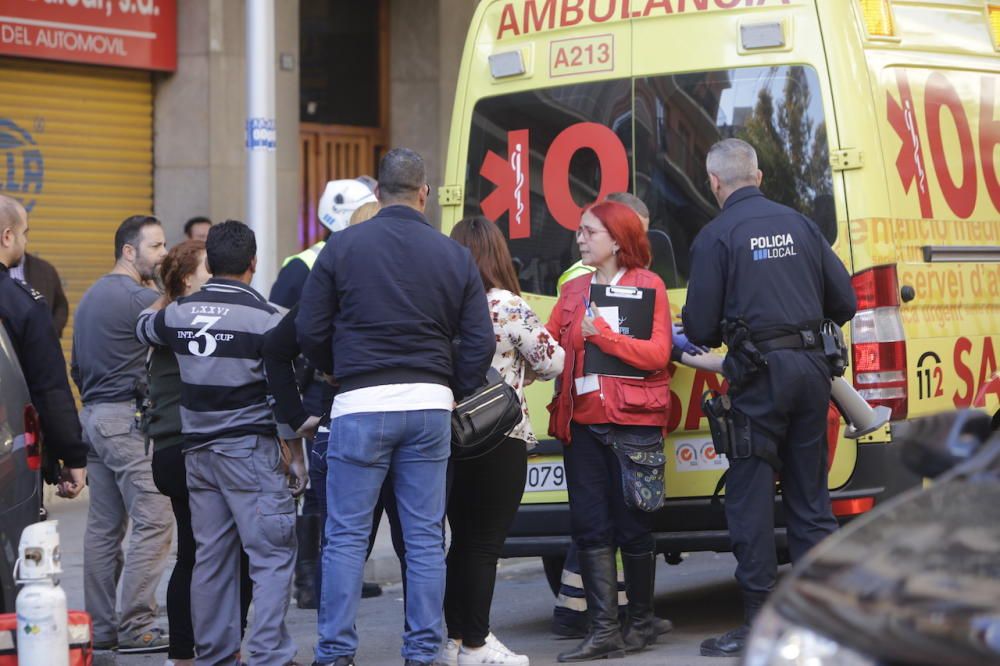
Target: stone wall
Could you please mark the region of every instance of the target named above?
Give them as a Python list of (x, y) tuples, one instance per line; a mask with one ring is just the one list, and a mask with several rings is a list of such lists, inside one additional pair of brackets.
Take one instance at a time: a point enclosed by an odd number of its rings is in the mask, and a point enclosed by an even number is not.
[(443, 184), (444, 168), (456, 83), (467, 30), (479, 0), (390, 0), (390, 145), (415, 149), (425, 158), (432, 195), (427, 212), (429, 220), (437, 227), (440, 223), (440, 211), (436, 199), (437, 188)]

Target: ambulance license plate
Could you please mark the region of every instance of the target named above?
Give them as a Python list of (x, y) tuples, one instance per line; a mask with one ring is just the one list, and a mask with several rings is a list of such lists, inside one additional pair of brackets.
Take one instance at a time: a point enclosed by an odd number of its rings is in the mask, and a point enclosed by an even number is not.
[(567, 489), (564, 466), (562, 462), (540, 462), (527, 465), (527, 477), (524, 490), (526, 492), (559, 491)]

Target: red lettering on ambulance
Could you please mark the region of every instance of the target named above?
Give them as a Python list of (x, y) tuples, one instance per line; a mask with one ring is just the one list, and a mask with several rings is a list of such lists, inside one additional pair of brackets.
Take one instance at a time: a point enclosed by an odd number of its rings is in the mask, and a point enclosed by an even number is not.
[(901, 102), (897, 102), (887, 90), (887, 120), (902, 142), (896, 162), (896, 167), (905, 192), (909, 193), (914, 182), (916, 182), (922, 217), (931, 218), (933, 214), (929, 185), (919, 133), (913, 100), (906, 72), (900, 68), (896, 72), (897, 83)]
[(584, 13), (581, 7), (584, 0), (563, 0), (562, 10), (560, 20), (560, 27), (571, 27), (580, 23), (584, 17)]
[(1000, 142), (1000, 118), (994, 118), (995, 106), (997, 77), (992, 75), (981, 76), (981, 82), (979, 146), (986, 188), (995, 210), (1000, 211), (1000, 178), (998, 174), (995, 156), (996, 147)]
[(602, 15), (597, 12), (597, 8), (600, 0), (591, 0), (588, 14), (591, 21), (597, 23), (602, 23), (611, 19), (615, 13), (616, 7), (616, 0), (605, 0), (606, 4), (606, 12)]
[(667, 14), (672, 13), (672, 8), (670, 4), (670, 0), (648, 0), (642, 14), (643, 18), (650, 15), (653, 9), (660, 8)]
[[(927, 135), (932, 159), (942, 192), (951, 209), (959, 218), (967, 219), (975, 209), (978, 188), (973, 140), (965, 110), (952, 83), (941, 72), (934, 72), (928, 78), (925, 89), (925, 111), (927, 127)], [(942, 139), (941, 114), (943, 107), (948, 109), (957, 128), (959, 141), (959, 154), (962, 158), (962, 185), (956, 185), (948, 166)]]
[[(983, 355), (981, 360), (977, 387), (981, 387), (986, 382), (997, 372), (997, 363), (993, 343), (991, 337), (984, 337)], [(1000, 397), (1000, 387), (992, 392), (998, 392), (998, 397)]]
[(515, 10), (512, 4), (508, 4), (503, 7), (501, 14), (500, 25), (498, 31), (497, 40), (503, 40), (505, 32), (510, 31), (517, 37), (520, 33)]
[(629, 168), (628, 157), (622, 142), (610, 128), (596, 123), (578, 123), (562, 131), (553, 141), (546, 156), (543, 169), (543, 189), (547, 206), (554, 219), (562, 226), (572, 231), (577, 229), (584, 206), (578, 205), (573, 198), (569, 185), (570, 164), (574, 155), (581, 149), (590, 149), (596, 154), (600, 166), (601, 182), (599, 191), (594, 201), (601, 200), (611, 193), (628, 189)]
[(480, 170), (480, 175), (498, 186), (482, 200), (480, 206), (485, 216), (494, 222), (505, 212), (509, 213), (508, 218), (509, 237), (513, 239), (530, 237), (530, 218), (529, 131), (525, 129), (508, 132), (508, 155), (506, 160), (492, 151), (488, 151)]
[(545, 0), (540, 13), (537, 9), (536, 0), (527, 0), (524, 9), (524, 15), (523, 32), (526, 34), (531, 31), (537, 32), (545, 29), (553, 29), (555, 23), (556, 13), (556, 0)]
[(970, 354), (973, 346), (971, 341), (967, 338), (963, 337), (959, 337), (956, 341), (953, 354), (953, 358), (956, 374), (965, 386), (964, 392), (960, 394), (957, 390), (953, 395), (953, 403), (956, 408), (969, 407), (974, 396), (974, 378), (971, 370), (966, 363), (964, 356)]
[(679, 427), (681, 420), (681, 403), (677, 394), (672, 389), (670, 392), (670, 405), (671, 407), (668, 412), (667, 432), (670, 433), (674, 431)]

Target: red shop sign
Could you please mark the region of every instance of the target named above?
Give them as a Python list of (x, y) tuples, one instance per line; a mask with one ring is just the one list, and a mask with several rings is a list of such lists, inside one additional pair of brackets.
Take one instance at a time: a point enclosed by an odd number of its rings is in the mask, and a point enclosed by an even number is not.
[(176, 0), (0, 0), (0, 54), (16, 56), (173, 72), (176, 68), (176, 47), (177, 25)]

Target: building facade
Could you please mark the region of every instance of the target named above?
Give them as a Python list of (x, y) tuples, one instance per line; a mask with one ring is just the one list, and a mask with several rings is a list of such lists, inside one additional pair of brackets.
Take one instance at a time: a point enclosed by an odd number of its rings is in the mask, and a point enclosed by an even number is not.
[[(153, 213), (163, 221), (170, 245), (181, 240), (184, 221), (197, 214), (216, 220), (246, 218), (246, 142), (245, 0), (135, 0), (124, 13), (118, 1), (44, 2), (11, 0), (0, 23), (0, 192), (20, 198), (31, 209), (31, 251), (55, 263), (65, 283), (72, 309), (89, 285), (113, 266), (113, 232), (131, 214)], [(442, 183), (443, 163), (461, 52), (476, 0), (275, 0), (275, 46), (277, 197), (276, 244), (259, 250), (280, 259), (311, 243), (321, 232), (315, 219), (315, 205), (327, 179), (374, 173), (378, 155), (390, 146), (408, 146), (426, 156), (432, 190)], [(330, 107), (349, 109), (339, 115), (321, 113)], [(428, 217), (437, 222), (437, 206), (432, 202)], [(329, 43), (347, 45), (338, 52), (327, 49)]]

